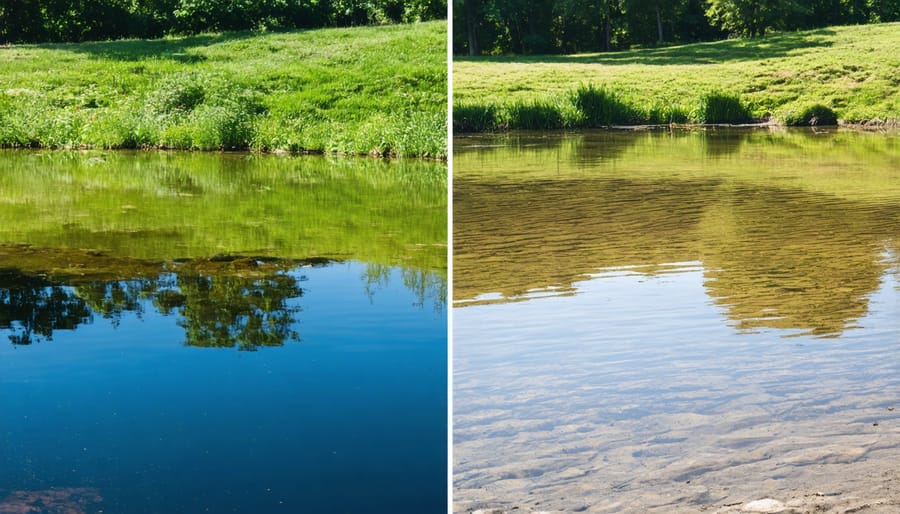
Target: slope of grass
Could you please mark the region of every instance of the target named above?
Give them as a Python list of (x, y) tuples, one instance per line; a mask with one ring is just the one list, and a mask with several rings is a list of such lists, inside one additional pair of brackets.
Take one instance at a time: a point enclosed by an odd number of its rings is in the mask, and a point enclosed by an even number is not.
[(419, 24), (269, 33), (243, 32), (201, 35), (193, 37), (72, 44), (25, 45), (0, 48), (0, 146), (213, 149), (248, 149), (439, 157), (446, 156), (446, 21)]
[[(545, 126), (577, 127), (598, 126), (578, 105), (593, 104), (593, 112), (629, 112), (628, 118), (603, 124), (708, 122), (710, 98), (736, 97), (741, 105), (726, 110), (735, 113), (735, 123), (748, 114), (755, 120), (791, 124), (823, 123), (831, 119), (829, 109), (841, 122), (895, 124), (900, 120), (900, 23), (830, 28), (811, 31), (781, 34), (759, 39), (743, 39), (623, 52), (561, 56), (530, 56), (459, 58), (454, 62), (454, 128), (459, 131), (475, 131), (518, 127), (514, 114), (523, 105), (556, 105), (560, 107)], [(608, 109), (584, 100), (585, 90), (604, 91), (603, 97), (616, 103)]]

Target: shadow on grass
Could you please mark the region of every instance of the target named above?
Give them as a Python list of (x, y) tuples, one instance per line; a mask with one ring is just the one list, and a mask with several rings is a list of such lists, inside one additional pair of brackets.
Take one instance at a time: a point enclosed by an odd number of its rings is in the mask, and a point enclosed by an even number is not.
[(814, 31), (799, 33), (787, 33), (756, 39), (735, 39), (706, 43), (699, 43), (661, 48), (642, 49), (629, 51), (567, 55), (555, 55), (472, 57), (454, 56), (454, 60), (461, 62), (504, 62), (574, 64), (594, 63), (608, 65), (631, 65), (635, 64), (656, 65), (681, 65), (712, 64), (782, 57), (794, 53), (833, 46), (831, 37), (836, 33), (830, 29), (821, 29)]
[(221, 43), (237, 41), (254, 37), (259, 34), (251, 31), (238, 31), (213, 34), (203, 34), (194, 36), (165, 38), (150, 40), (131, 39), (127, 40), (91, 42), (72, 44), (41, 44), (36, 47), (58, 50), (64, 50), (88, 55), (100, 59), (134, 62), (150, 59), (164, 59), (182, 63), (195, 63), (204, 61), (207, 57), (191, 52), (195, 49)]

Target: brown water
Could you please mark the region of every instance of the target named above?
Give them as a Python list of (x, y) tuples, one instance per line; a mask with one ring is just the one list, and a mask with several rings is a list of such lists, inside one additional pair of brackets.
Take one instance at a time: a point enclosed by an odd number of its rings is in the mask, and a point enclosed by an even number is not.
[[(691, 512), (736, 509), (745, 502), (770, 496), (808, 509), (853, 508), (873, 490), (900, 492), (894, 465), (900, 453), (900, 385), (900, 142), (896, 134), (762, 130), (630, 133), (601, 132), (572, 136), (513, 135), (501, 138), (469, 137), (454, 140), (454, 501), (456, 512), (479, 509), (608, 512)], [(899, 496), (887, 494), (892, 508), (900, 509)]]

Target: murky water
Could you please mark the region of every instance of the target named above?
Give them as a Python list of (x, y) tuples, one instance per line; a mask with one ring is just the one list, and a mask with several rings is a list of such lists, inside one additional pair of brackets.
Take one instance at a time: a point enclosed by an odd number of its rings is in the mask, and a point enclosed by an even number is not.
[(446, 504), (446, 170), (437, 164), (199, 154), (7, 152), (0, 154), (0, 337), (0, 435), (0, 513), (391, 512), (442, 512)]
[(766, 496), (789, 502), (802, 512), (897, 499), (900, 481), (895, 465), (900, 454), (900, 140), (896, 135), (827, 131), (713, 131), (632, 133), (600, 132), (574, 136), (515, 135), (499, 138), (456, 138), (454, 150), (454, 510), (605, 512), (725, 512)]

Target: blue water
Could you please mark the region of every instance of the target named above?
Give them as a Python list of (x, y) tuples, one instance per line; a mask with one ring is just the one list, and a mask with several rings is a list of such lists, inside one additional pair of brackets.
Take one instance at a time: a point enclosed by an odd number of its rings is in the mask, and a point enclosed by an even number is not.
[(13, 492), (88, 487), (103, 499), (84, 508), (85, 512), (123, 513), (438, 512), (446, 511), (446, 382), (446, 313), (441, 299), (425, 303), (405, 285), (400, 269), (394, 269), (374, 286), (366, 287), (365, 264), (337, 263), (326, 266), (291, 270), (303, 293), (284, 302), (291, 313), (290, 328), (297, 335), (276, 346), (241, 351), (238, 345), (216, 348), (186, 346), (185, 321), (176, 309), (164, 315), (148, 298), (111, 320), (95, 314), (72, 330), (55, 330), (50, 340), (39, 338), (29, 345), (14, 345), (4, 336), (17, 334), (15, 325), (0, 331), (0, 499)]

